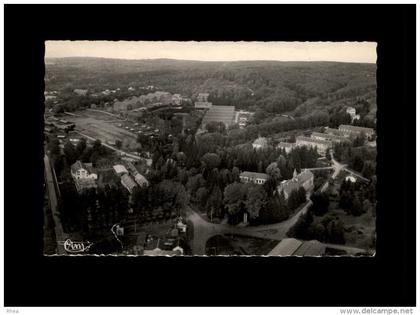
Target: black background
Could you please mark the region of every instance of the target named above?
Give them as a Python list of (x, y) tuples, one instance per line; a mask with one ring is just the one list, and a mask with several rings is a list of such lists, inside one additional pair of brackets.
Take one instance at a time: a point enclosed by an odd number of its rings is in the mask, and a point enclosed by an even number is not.
[[(154, 5), (121, 6), (99, 5), (5, 5), (5, 283), (5, 306), (274, 306), (415, 306), (415, 168), (415, 5), (295, 5)], [(44, 43), (46, 39), (175, 40), (337, 41), (378, 41), (378, 190), (377, 253), (375, 258), (312, 258), (176, 257), (42, 257), (42, 200), (43, 166), (42, 137), (43, 133)]]

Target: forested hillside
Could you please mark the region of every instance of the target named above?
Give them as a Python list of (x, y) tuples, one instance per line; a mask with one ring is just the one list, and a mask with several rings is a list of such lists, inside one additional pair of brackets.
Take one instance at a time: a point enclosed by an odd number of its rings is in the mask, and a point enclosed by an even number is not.
[(69, 92), (76, 88), (89, 89), (90, 94), (108, 89), (125, 89), (129, 86), (136, 88), (152, 85), (160, 90), (181, 94), (194, 99), (199, 92), (209, 92), (212, 103), (223, 105), (235, 105), (238, 109), (261, 110), (265, 112), (278, 114), (287, 112), (296, 116), (304, 116), (316, 110), (330, 114), (332, 109), (349, 105), (354, 106), (357, 101), (363, 100), (369, 102), (369, 113), (372, 119), (376, 109), (376, 64), (339, 63), (331, 62), (287, 62), (265, 61), (215, 62), (184, 61), (163, 59), (149, 60), (127, 60), (92, 58), (64, 58), (60, 59), (48, 59), (46, 63), (46, 89)]

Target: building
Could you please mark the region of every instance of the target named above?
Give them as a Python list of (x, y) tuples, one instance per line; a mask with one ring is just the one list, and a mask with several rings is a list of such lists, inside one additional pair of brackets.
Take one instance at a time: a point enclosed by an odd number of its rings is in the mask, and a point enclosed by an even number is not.
[(87, 89), (75, 89), (72, 91), (76, 94), (81, 95), (79, 96), (83, 96), (87, 95), (88, 91)]
[(356, 115), (356, 109), (353, 107), (347, 107), (346, 112), (347, 113), (351, 116), (352, 122), (355, 120), (359, 120), (360, 119), (360, 115)]
[(209, 109), (214, 105), (210, 102), (195, 102), (194, 104), (196, 109)]
[(321, 256), (325, 255), (326, 247), (325, 245), (316, 240), (306, 241), (302, 241), (292, 238), (285, 238), (275, 247), (271, 250), (268, 256)]
[(128, 172), (126, 168), (124, 167), (126, 166), (120, 165), (114, 165), (113, 168), (116, 174), (119, 175), (128, 174)]
[(129, 192), (131, 194), (133, 190), (137, 185), (135, 181), (127, 174), (123, 174), (121, 177), (121, 183)]
[(286, 153), (290, 153), (295, 146), (295, 144), (294, 143), (280, 142), (277, 145), (277, 149), (281, 149), (285, 150)]
[(95, 189), (97, 188), (97, 184), (95, 179), (91, 178), (82, 178), (80, 179), (75, 179), (74, 181), (76, 188), (79, 193), (83, 191), (84, 190), (91, 189)]
[(197, 97), (197, 101), (203, 102), (207, 102), (208, 101), (209, 93), (199, 93)]
[(205, 127), (208, 123), (213, 122), (221, 122), (225, 124), (226, 128), (234, 124), (235, 114), (235, 108), (234, 106), (230, 106), (214, 105), (208, 110), (203, 118), (202, 123), (202, 128), (205, 129)]
[(134, 175), (134, 179), (136, 183), (140, 186), (148, 186), (149, 184), (148, 180), (141, 174), (137, 172), (138, 173)]
[(68, 122), (64, 123), (61, 121), (57, 121), (59, 122), (54, 122), (53, 125), (56, 128), (62, 131), (64, 131), (66, 132), (74, 130), (76, 124)]
[(325, 127), (325, 129), (324, 133), (330, 135), (334, 135), (344, 137), (348, 137), (348, 134), (345, 133), (337, 129), (333, 128)]
[(374, 130), (371, 128), (362, 127), (350, 125), (340, 125), (338, 129), (345, 134), (349, 136), (357, 136), (363, 133), (369, 138), (371, 138), (374, 134)]
[(209, 100), (208, 99), (209, 93), (199, 93), (197, 97), (197, 99), (195, 103), (195, 108), (198, 109), (208, 109), (212, 107), (212, 103), (207, 101)]
[(312, 148), (316, 148), (317, 152), (322, 156), (325, 156), (328, 149), (332, 148), (332, 142), (327, 140), (321, 140), (303, 136), (299, 136), (297, 137), (296, 138), (296, 145), (300, 147), (304, 146), (307, 147)]
[(345, 177), (345, 181), (349, 181), (353, 183), (355, 183), (357, 181), (356, 177), (352, 175), (349, 175)]
[(181, 105), (183, 99), (180, 94), (173, 94), (172, 97), (172, 102), (177, 105)]
[(96, 181), (98, 177), (97, 173), (93, 168), (92, 163), (82, 163), (81, 161), (77, 161), (70, 167), (72, 177), (73, 177), (76, 188), (79, 193), (84, 190), (97, 187)]
[(178, 256), (182, 255), (181, 251), (177, 250), (163, 250), (159, 248), (156, 248), (152, 250), (144, 250), (143, 254), (146, 256)]
[(253, 148), (258, 150), (261, 149), (266, 149), (268, 146), (268, 140), (264, 137), (258, 137), (252, 144)]
[(314, 132), (310, 135), (312, 139), (330, 141), (336, 143), (349, 142), (349, 139), (346, 137), (338, 135), (332, 134), (322, 133)]
[(286, 200), (288, 199), (293, 191), (297, 190), (301, 187), (302, 187), (307, 191), (311, 190), (312, 189), (314, 185), (313, 180), (314, 182), (314, 176), (312, 172), (308, 170), (304, 170), (299, 174), (298, 175), (296, 170), (294, 170), (293, 177), (292, 179), (287, 180), (283, 180), (277, 188), (278, 193), (283, 193)]
[(265, 183), (269, 178), (269, 175), (268, 175), (264, 173), (252, 172), (245, 171), (241, 173), (240, 173), (239, 177), (240, 177), (241, 182), (246, 183), (252, 183), (261, 185)]
[(81, 161), (77, 161), (72, 165), (71, 166), (71, 174), (73, 178), (77, 180), (82, 179), (92, 179), (96, 180), (97, 178), (97, 174), (94, 170), (92, 164), (93, 163), (82, 163)]

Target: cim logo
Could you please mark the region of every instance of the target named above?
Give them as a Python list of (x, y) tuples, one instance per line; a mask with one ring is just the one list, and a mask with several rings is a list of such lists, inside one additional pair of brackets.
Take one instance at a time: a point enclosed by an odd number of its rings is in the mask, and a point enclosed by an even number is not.
[(88, 251), (89, 249), (93, 244), (89, 242), (74, 242), (69, 239), (67, 239), (64, 243), (64, 249), (69, 253), (82, 253)]

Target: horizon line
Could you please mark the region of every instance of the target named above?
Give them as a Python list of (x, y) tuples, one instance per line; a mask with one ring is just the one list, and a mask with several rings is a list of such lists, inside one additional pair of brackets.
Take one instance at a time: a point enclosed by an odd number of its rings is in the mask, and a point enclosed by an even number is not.
[(368, 64), (376, 64), (378, 61), (372, 62), (348, 61), (326, 60), (287, 60), (265, 59), (249, 59), (227, 60), (209, 60), (189, 59), (167, 58), (144, 58), (140, 59), (136, 58), (124, 58), (112, 57), (90, 56), (70, 56), (58, 57), (44, 56), (44, 60), (49, 59), (55, 59), (78, 58), (82, 58), (101, 59), (114, 60), (137, 61), (143, 61), (166, 60), (184, 61), (203, 62), (226, 62), (224, 63), (233, 62), (251, 62), (256, 61), (279, 62), (308, 62), (306, 63), (315, 62), (322, 62), (343, 63)]

